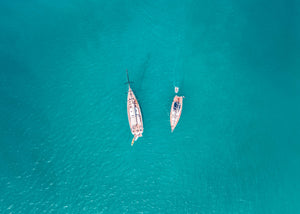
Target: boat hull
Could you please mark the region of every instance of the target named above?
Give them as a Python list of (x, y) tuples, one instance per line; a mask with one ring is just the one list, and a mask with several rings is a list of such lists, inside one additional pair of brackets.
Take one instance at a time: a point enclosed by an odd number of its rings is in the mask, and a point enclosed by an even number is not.
[(127, 109), (129, 125), (130, 126), (131, 132), (134, 136), (134, 140), (136, 141), (139, 137), (142, 137), (143, 129), (143, 123), (141, 109), (137, 100), (131, 88), (129, 87), (127, 99)]
[(176, 95), (173, 100), (170, 113), (170, 121), (171, 129), (172, 133), (173, 131), (177, 125), (181, 116), (183, 104), (183, 98), (182, 96), (178, 96)]

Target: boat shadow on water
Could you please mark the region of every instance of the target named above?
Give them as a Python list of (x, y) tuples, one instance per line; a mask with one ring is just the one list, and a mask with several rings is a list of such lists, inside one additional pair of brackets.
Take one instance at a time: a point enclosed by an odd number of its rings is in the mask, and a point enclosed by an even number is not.
[(135, 86), (136, 90), (141, 91), (143, 90), (144, 81), (146, 74), (149, 70), (149, 67), (151, 58), (151, 54), (149, 53), (148, 53), (145, 58), (145, 59), (141, 65), (139, 67), (137, 74), (137, 79), (139, 80)]

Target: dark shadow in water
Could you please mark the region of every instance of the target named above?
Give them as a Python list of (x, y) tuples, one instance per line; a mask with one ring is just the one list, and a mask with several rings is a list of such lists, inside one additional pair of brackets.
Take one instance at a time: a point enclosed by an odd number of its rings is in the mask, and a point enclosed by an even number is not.
[[(140, 91), (143, 90), (143, 84), (145, 77), (146, 72), (148, 71), (149, 63), (151, 56), (149, 52), (146, 56), (146, 57), (142, 64), (136, 68), (132, 69), (132, 72), (129, 68), (128, 71), (129, 75), (129, 79), (131, 83), (131, 86), (134, 92)], [(127, 83), (127, 78), (125, 83), (126, 85)], [(127, 96), (127, 91), (125, 93)]]
[(25, 175), (36, 175), (41, 184), (46, 186), (45, 181), (51, 180), (56, 181), (56, 174), (49, 169), (51, 164), (47, 162), (50, 157), (44, 157), (45, 153), (53, 155), (52, 147), (47, 143), (49, 140), (49, 133), (51, 130), (50, 122), (45, 113), (43, 102), (44, 98), (41, 85), (35, 77), (27, 65), (21, 61), (8, 55), (2, 53), (0, 56), (0, 100), (0, 125), (1, 129), (0, 136), (0, 144), (1, 148), (0, 153), (0, 161), (1, 159), (0, 170), (8, 177), (13, 177)]
[(30, 71), (24, 63), (20, 62), (21, 61), (13, 57), (8, 54), (0, 53), (0, 74), (3, 75), (18, 75), (27, 74), (27, 76), (30, 72)]
[(143, 63), (139, 66), (138, 70), (137, 74), (138, 72), (137, 78), (136, 78), (138, 81), (136, 85), (136, 89), (138, 90), (142, 90), (143, 88), (143, 84), (145, 77), (146, 72), (148, 71), (150, 59), (151, 59), (151, 55), (149, 52), (146, 56), (146, 57)]

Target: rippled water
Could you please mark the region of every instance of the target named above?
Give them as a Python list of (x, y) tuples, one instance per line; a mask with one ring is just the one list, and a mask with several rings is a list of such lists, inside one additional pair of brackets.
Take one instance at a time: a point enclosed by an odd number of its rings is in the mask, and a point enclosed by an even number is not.
[[(69, 1), (16, 0), (0, 1), (0, 213), (232, 213), (298, 213), (300, 194), (300, 152), (299, 47), (300, 29), (298, 24), (300, 5), (294, 1), (254, 1), (243, 3), (239, 1), (115, 1)], [(144, 123), (144, 135), (131, 148), (130, 144), (132, 137), (128, 124), (126, 106), (126, 68), (133, 83), (132, 87), (142, 108)], [(186, 97), (181, 119), (173, 134), (170, 133), (169, 112), (175, 85), (180, 86), (180, 93)]]

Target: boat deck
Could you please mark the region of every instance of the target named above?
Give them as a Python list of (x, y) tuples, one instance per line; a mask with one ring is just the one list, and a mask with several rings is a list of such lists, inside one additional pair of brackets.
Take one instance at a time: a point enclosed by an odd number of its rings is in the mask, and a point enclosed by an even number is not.
[(137, 138), (142, 136), (143, 130), (143, 124), (141, 110), (136, 98), (131, 88), (129, 87), (128, 93), (127, 104), (128, 118), (131, 131), (135, 138), (136, 141), (137, 139)]
[(178, 96), (176, 95), (173, 100), (170, 113), (170, 119), (171, 129), (172, 133), (173, 131), (177, 125), (181, 115), (183, 103), (183, 98), (182, 96)]

